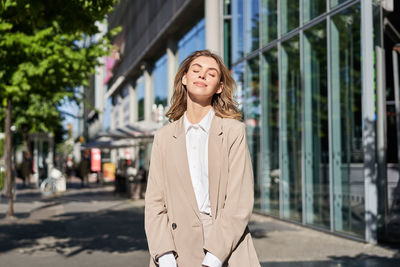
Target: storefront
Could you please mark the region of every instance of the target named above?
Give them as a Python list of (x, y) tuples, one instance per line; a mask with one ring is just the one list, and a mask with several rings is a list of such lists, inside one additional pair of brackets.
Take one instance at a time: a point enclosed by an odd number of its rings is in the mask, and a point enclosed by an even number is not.
[(232, 72), (238, 84), (237, 98), (241, 105), (247, 129), (248, 142), (253, 161), (255, 180), (255, 211), (341, 235), (376, 243), (378, 222), (378, 199), (376, 145), (376, 62), (374, 58), (374, 47), (380, 44), (379, 31), (381, 8), (370, 1), (311, 1), (233, 0), (224, 2), (225, 48), (225, 61), (231, 63)]

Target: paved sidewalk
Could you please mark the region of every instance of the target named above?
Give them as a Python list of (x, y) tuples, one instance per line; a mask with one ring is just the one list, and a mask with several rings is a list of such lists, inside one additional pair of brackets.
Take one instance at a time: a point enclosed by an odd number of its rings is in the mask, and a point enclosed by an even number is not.
[(258, 256), (263, 266), (276, 267), (281, 267), (286, 266), (290, 267), (299, 266), (309, 267), (314, 266), (322, 267), (329, 266), (376, 266), (382, 267), (391, 266), (400, 266), (400, 255), (399, 250), (386, 248), (347, 239), (278, 220), (269, 217), (253, 214), (250, 226)]
[[(143, 210), (144, 200), (135, 201), (114, 195), (112, 186), (84, 188), (75, 186), (62, 196), (55, 198), (43, 199), (37, 189), (28, 189), (18, 190), (15, 208), (17, 220), (5, 219), (7, 204), (4, 199), (0, 199), (0, 266), (32, 267), (41, 266), (108, 266), (148, 266), (149, 256), (144, 231)], [(400, 255), (399, 250), (370, 245), (342, 238), (263, 216), (254, 214), (249, 225), (262, 266), (278, 267), (287, 266), (400, 266)]]

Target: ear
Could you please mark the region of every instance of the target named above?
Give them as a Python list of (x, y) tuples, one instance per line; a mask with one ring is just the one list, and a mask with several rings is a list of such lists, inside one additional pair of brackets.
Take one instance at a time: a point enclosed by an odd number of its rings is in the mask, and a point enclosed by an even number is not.
[(224, 86), (222, 82), (221, 81), (216, 91), (216, 94), (218, 94), (222, 93), (223, 86)]
[(187, 85), (187, 81), (186, 72), (182, 77), (182, 84), (186, 86)]

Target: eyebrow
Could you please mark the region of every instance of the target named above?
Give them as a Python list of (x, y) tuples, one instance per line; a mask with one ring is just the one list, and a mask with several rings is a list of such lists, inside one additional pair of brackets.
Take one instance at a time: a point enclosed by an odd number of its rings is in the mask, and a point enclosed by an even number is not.
[[(219, 71), (215, 68), (212, 67), (207, 69), (212, 70), (213, 70), (217, 72), (219, 75)], [(197, 63), (193, 63), (192, 66), (195, 66), (196, 65), (202, 68), (202, 65), (201, 65)]]

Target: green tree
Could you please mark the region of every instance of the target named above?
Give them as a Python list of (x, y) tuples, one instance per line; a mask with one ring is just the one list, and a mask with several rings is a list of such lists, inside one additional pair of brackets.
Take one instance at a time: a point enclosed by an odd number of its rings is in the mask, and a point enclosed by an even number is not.
[(51, 120), (59, 116), (55, 107), (66, 97), (74, 98), (73, 88), (82, 85), (87, 87), (90, 74), (94, 73), (95, 66), (99, 64), (98, 58), (107, 54), (111, 48), (110, 41), (113, 31), (94, 42), (90, 41), (91, 37), (99, 33), (96, 21), (103, 21), (105, 17), (112, 9), (117, 0), (44, 0), (40, 1), (20, 0), (0, 0), (0, 94), (2, 98), (2, 107), (5, 107), (6, 163), (9, 206), (7, 216), (14, 216), (12, 192), (11, 188), (13, 183), (11, 172), (11, 136), (12, 114), (18, 114), (16, 122), (41, 129), (52, 130)]

